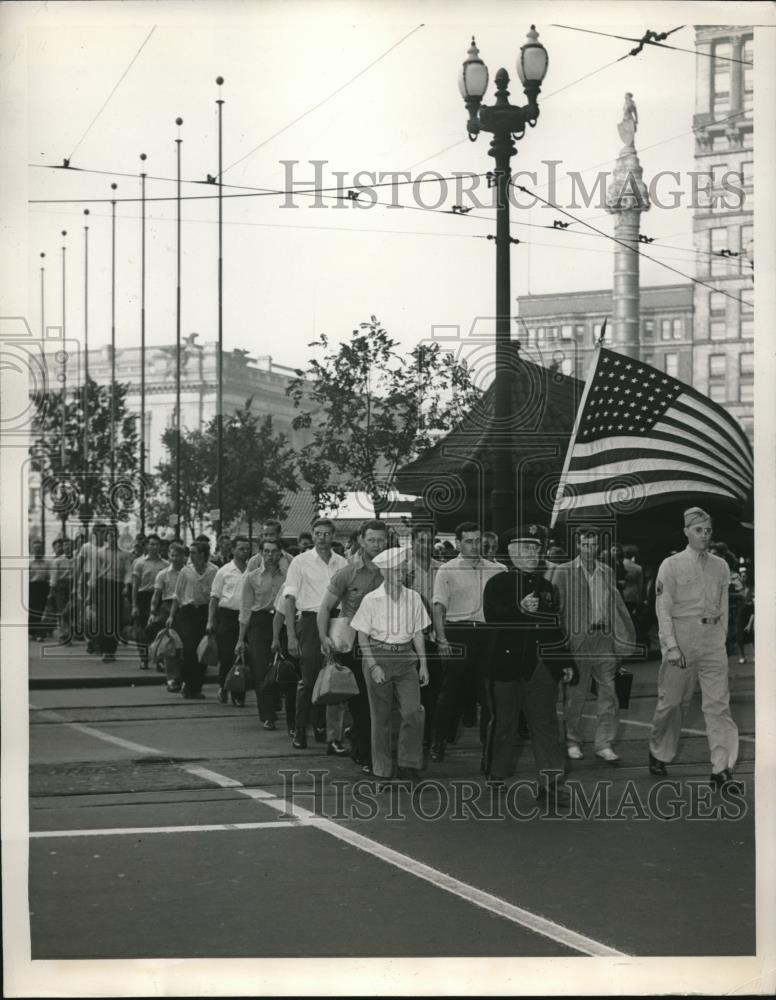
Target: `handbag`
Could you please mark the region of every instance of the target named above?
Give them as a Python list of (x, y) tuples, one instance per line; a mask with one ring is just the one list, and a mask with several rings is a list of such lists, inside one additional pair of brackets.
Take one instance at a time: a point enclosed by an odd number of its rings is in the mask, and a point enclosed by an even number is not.
[(232, 666), (225, 679), (224, 686), (232, 695), (244, 695), (251, 685), (250, 671), (245, 662), (242, 654), (238, 654)]
[(283, 657), (277, 653), (262, 683), (262, 690), (277, 686), (297, 685), (299, 678), (298, 671), (293, 662)]
[(336, 704), (346, 700), (353, 696), (358, 694), (358, 687), (355, 677), (350, 669), (338, 663), (332, 658), (328, 658), (324, 666), (318, 674), (313, 691), (312, 700), (314, 704)]
[(199, 663), (205, 666), (214, 666), (218, 665), (219, 661), (218, 647), (215, 639), (212, 634), (206, 634), (200, 641), (197, 647), (197, 658)]
[(350, 624), (350, 617), (340, 616), (329, 620), (328, 637), (332, 642), (336, 652), (343, 653), (348, 653), (352, 651), (356, 637), (356, 631)]

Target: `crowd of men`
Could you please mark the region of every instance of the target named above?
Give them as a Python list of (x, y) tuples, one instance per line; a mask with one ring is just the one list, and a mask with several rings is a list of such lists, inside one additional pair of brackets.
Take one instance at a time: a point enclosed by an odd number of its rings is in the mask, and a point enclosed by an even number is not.
[[(127, 539), (105, 525), (95, 524), (89, 539), (56, 539), (51, 559), (34, 540), (29, 570), (29, 625), (31, 637), (41, 641), (54, 629), (59, 642), (85, 641), (87, 652), (112, 663), (120, 641), (137, 648), (140, 669), (149, 669), (149, 646), (162, 629), (172, 630), (182, 646), (175, 671), (160, 661), (169, 692), (201, 700), (207, 671), (200, 654), (203, 637), (212, 636), (218, 649), (218, 701), (245, 708), (246, 691), (228, 687), (234, 663), (247, 663), (261, 728), (274, 732), (281, 714), (294, 750), (306, 749), (310, 737), (385, 785), (393, 778), (392, 717), (395, 704), (401, 717), (396, 752), (399, 778), (418, 780), (425, 758), (440, 764), (463, 726), (479, 725), (483, 772), (492, 788), (501, 792), (515, 770), (520, 737), (532, 744), (540, 796), (561, 804), (569, 798), (563, 782), (572, 762), (585, 758), (583, 712), (593, 681), (597, 697), (593, 755), (616, 766), (619, 705), (615, 681), (623, 659), (647, 655), (655, 623), (662, 657), (648, 763), (652, 775), (665, 775), (677, 752), (682, 718), (697, 683), (702, 689), (714, 786), (730, 781), (737, 757), (738, 733), (729, 711), (727, 651), (732, 637), (744, 662), (747, 643), (753, 642), (754, 598), (752, 564), (740, 565), (722, 542), (713, 542), (711, 518), (698, 507), (685, 511), (683, 527), (688, 546), (662, 562), (656, 573), (640, 565), (635, 546), (606, 546), (599, 526), (583, 524), (574, 530), (570, 557), (550, 545), (543, 525), (523, 524), (500, 538), (471, 521), (457, 526), (454, 545), (441, 542), (427, 524), (412, 527), (410, 545), (401, 545), (383, 520), (365, 520), (346, 548), (335, 540), (335, 523), (321, 517), (292, 544), (282, 538), (279, 521), (266, 520), (256, 554), (248, 537), (220, 535), (214, 553), (205, 535), (189, 544), (152, 533)], [(354, 689), (346, 701), (314, 704), (314, 690), (323, 667), (350, 670)], [(559, 740), (557, 707), (560, 696), (564, 747)]]

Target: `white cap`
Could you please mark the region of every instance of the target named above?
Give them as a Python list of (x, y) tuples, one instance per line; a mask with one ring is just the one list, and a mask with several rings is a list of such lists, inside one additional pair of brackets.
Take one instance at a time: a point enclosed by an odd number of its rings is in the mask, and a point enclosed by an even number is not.
[(374, 565), (381, 569), (398, 569), (406, 562), (410, 550), (397, 547), (392, 547), (384, 550), (373, 558)]

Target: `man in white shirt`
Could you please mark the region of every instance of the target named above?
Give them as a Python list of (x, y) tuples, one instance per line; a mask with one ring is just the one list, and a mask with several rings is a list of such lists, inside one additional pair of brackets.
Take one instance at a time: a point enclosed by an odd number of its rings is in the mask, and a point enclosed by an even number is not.
[[(312, 526), (314, 546), (293, 559), (288, 569), (283, 593), (286, 601), (285, 618), (287, 629), (289, 654), (300, 658), (301, 678), (297, 690), (295, 735), (293, 741), (294, 749), (304, 749), (307, 745), (306, 730), (311, 708), (312, 692), (322, 665), (322, 654), (317, 625), (317, 613), (325, 597), (331, 579), (338, 570), (347, 566), (347, 559), (331, 551), (335, 528), (329, 519), (319, 518)], [(326, 706), (326, 728), (320, 725), (322, 713), (317, 713), (316, 737), (320, 742), (339, 743), (342, 735), (338, 732), (343, 712), (340, 706)]]
[[(239, 637), (239, 617), (241, 606), (243, 580), (246, 572), (247, 560), (250, 553), (250, 542), (246, 536), (238, 535), (231, 541), (232, 559), (219, 568), (213, 581), (209, 603), (207, 628), (208, 632), (214, 632), (219, 652), (219, 678), (218, 701), (225, 705), (228, 695), (224, 685), (227, 676), (234, 662), (236, 645)], [(236, 695), (232, 694), (232, 703), (240, 708), (245, 706), (245, 695)]]
[[(169, 566), (169, 562), (160, 556), (160, 540), (157, 534), (152, 533), (146, 537), (147, 553), (134, 560), (131, 569), (132, 618), (144, 628), (148, 620), (157, 575)], [(138, 647), (142, 669), (148, 669), (148, 646), (144, 644)]]
[(210, 550), (207, 542), (194, 541), (190, 547), (190, 563), (184, 566), (179, 573), (166, 627), (176, 629), (183, 643), (182, 662), (183, 685), (180, 693), (184, 698), (201, 699), (205, 697), (202, 691), (205, 669), (199, 662), (197, 655), (197, 646), (207, 630), (209, 603), (212, 585), (217, 571), (216, 566), (209, 561)]
[(615, 687), (615, 678), (619, 657), (636, 653), (634, 627), (616, 582), (613, 568), (597, 560), (600, 545), (599, 528), (595, 525), (582, 525), (575, 532), (577, 557), (571, 562), (557, 566), (553, 572), (552, 584), (557, 596), (560, 621), (569, 649), (575, 660), (579, 675), (579, 683), (569, 689), (565, 718), (568, 758), (575, 760), (582, 759), (582, 711), (589, 692), (591, 676), (597, 682), (597, 724), (594, 746), (596, 757), (615, 765), (619, 759), (612, 746), (617, 732), (619, 707)]
[(383, 573), (384, 583), (364, 596), (351, 622), (358, 635), (372, 720), (371, 739), (373, 774), (385, 784), (392, 778), (392, 711), (395, 696), (401, 718), (397, 755), (399, 777), (417, 781), (422, 763), (422, 748), (424, 713), (420, 698), (420, 687), (428, 684), (429, 677), (425, 659), (424, 629), (431, 623), (419, 593), (404, 586), (402, 580), (406, 572), (409, 549), (389, 548), (374, 556), (373, 565)]
[(481, 530), (475, 522), (464, 522), (456, 527), (455, 534), (459, 555), (441, 566), (436, 572), (433, 595), (433, 620), (438, 650), (443, 662), (441, 686), (436, 706), (430, 759), (438, 763), (444, 759), (446, 739), (460, 712), (461, 700), (467, 682), (474, 674), (482, 708), (480, 728), (482, 740), (487, 723), (486, 702), (481, 662), (486, 650), (486, 628), (483, 607), (483, 592), (488, 581), (492, 576), (506, 571), (504, 565), (481, 558)]

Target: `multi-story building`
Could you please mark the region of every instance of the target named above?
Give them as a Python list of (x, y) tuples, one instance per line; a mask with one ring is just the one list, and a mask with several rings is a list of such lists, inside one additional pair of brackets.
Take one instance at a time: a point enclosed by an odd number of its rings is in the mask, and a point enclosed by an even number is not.
[[(734, 415), (751, 438), (753, 430), (753, 119), (753, 52), (752, 29), (721, 26), (696, 27), (696, 48), (705, 55), (697, 59), (695, 131), (695, 183), (687, 186), (696, 192), (693, 227), (697, 282), (640, 288), (638, 357), (697, 388)], [(584, 378), (591, 353), (605, 317), (611, 321), (615, 311), (611, 289), (579, 292), (522, 296), (517, 299), (521, 329), (519, 337), (529, 358), (543, 365), (557, 364), (564, 373)]]

